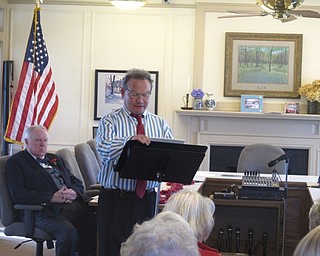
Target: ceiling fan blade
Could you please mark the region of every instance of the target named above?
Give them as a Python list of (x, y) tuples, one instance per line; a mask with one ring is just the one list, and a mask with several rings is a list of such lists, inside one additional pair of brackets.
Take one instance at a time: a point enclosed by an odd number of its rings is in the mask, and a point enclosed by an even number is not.
[(237, 14), (260, 14), (260, 12), (258, 11), (251, 11), (237, 10), (227, 10), (227, 12)]
[(295, 15), (304, 17), (309, 18), (320, 18), (320, 13), (310, 10), (293, 10), (289, 12)]
[(281, 19), (279, 20), (283, 23), (285, 23), (296, 20), (298, 18), (296, 16), (292, 14), (289, 18), (285, 19)]
[(219, 19), (228, 18), (234, 18), (249, 17), (257, 17), (261, 16), (260, 12), (259, 14), (246, 14), (240, 15), (242, 14), (230, 15), (222, 16), (218, 17)]
[(236, 14), (237, 15), (229, 15), (217, 17), (220, 18), (233, 18), (250, 17), (261, 17), (266, 16), (272, 14), (264, 11), (260, 12), (249, 12), (243, 11), (231, 10), (233, 11), (228, 11), (228, 12)]

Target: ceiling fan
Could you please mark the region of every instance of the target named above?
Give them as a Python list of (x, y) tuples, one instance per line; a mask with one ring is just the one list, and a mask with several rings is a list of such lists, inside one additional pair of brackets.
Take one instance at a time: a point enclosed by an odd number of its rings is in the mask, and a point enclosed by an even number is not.
[(233, 11), (227, 11), (238, 15), (232, 15), (217, 17), (220, 18), (232, 18), (247, 17), (262, 16), (266, 16), (270, 15), (274, 18), (283, 22), (287, 22), (295, 20), (299, 17), (314, 18), (320, 18), (320, 13), (310, 10), (296, 10), (296, 8), (302, 4), (305, 0), (256, 0), (256, 4), (263, 10), (260, 12), (255, 12)]

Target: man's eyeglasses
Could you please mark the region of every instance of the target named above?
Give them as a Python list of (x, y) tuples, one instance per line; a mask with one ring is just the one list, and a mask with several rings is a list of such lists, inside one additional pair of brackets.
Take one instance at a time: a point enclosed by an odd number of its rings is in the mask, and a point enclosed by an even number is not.
[(127, 91), (130, 97), (134, 99), (136, 99), (140, 97), (140, 95), (143, 99), (147, 99), (151, 96), (151, 92), (150, 91), (143, 93), (138, 93), (128, 89), (125, 89), (125, 91)]

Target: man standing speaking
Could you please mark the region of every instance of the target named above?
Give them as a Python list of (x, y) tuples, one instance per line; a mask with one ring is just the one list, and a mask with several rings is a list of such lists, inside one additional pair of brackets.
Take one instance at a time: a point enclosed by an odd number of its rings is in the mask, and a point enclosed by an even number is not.
[(125, 104), (120, 108), (111, 113), (104, 116), (99, 122), (96, 140), (97, 144), (97, 149), (102, 159), (103, 166), (98, 176), (98, 181), (102, 186), (99, 197), (98, 208), (98, 232), (99, 256), (118, 256), (120, 251), (121, 243), (125, 241), (129, 236), (135, 223), (140, 223), (153, 217), (156, 200), (156, 194), (154, 190), (158, 182), (120, 178), (118, 172), (114, 172), (114, 168), (127, 141), (132, 140), (136, 140), (149, 146), (151, 137), (164, 138), (173, 138), (172, 132), (165, 120), (147, 110), (152, 92), (152, 79), (148, 71), (137, 69), (131, 69), (126, 74), (121, 92)]

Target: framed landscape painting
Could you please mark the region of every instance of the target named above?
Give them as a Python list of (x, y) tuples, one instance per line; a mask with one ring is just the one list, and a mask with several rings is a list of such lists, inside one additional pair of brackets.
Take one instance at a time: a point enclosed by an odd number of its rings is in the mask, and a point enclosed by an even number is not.
[(224, 96), (229, 97), (239, 97), (243, 94), (262, 95), (268, 98), (300, 98), (298, 91), (301, 81), (302, 44), (302, 34), (282, 34), (260, 33), (239, 33), (227, 32), (225, 44), (225, 71)]

